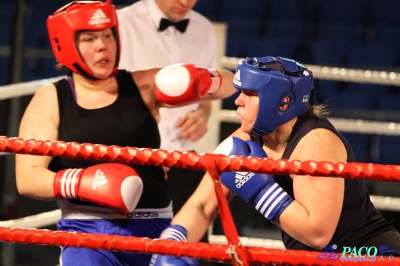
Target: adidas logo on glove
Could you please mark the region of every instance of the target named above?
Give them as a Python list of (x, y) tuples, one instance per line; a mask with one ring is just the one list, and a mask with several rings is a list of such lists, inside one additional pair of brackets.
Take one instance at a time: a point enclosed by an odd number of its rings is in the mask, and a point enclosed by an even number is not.
[(236, 172), (235, 179), (236, 186), (237, 188), (241, 188), (244, 184), (254, 176), (254, 173), (250, 172)]
[(98, 169), (95, 174), (94, 180), (92, 185), (92, 189), (96, 189), (98, 187), (102, 185), (104, 185), (108, 183), (108, 181), (106, 177), (103, 172), (99, 169)]

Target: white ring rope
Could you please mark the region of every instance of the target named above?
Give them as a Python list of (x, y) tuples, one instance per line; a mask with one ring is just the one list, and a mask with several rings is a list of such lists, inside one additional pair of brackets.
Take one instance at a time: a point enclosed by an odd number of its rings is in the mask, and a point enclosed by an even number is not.
[(8, 99), (13, 98), (30, 95), (34, 94), (39, 88), (47, 84), (49, 84), (57, 81), (65, 77), (66, 76), (57, 76), (59, 77), (55, 77), (46, 79), (37, 80), (26, 82), (17, 83), (13, 84), (0, 86), (0, 100), (4, 100)]
[[(240, 243), (244, 246), (259, 247), (269, 248), (280, 249), (285, 249), (283, 242), (281, 240), (267, 239), (262, 238), (244, 237), (240, 236), (239, 239), (240, 239)], [(208, 235), (208, 239), (209, 243), (216, 244), (226, 245), (227, 241), (226, 236), (222, 235)]]
[[(400, 73), (392, 71), (368, 70), (350, 68), (338, 67), (321, 66), (317, 65), (311, 65), (307, 64), (307, 68), (313, 72), (313, 77), (317, 79), (350, 82), (361, 83), (369, 83), (394, 86), (400, 86)], [(226, 57), (222, 57), (221, 62), (223, 67), (229, 69), (235, 69), (238, 63), (244, 60), (244, 58)]]
[(56, 224), (59, 219), (61, 219), (61, 210), (57, 209), (58, 210), (55, 210), (38, 214), (21, 218), (10, 220), (4, 221), (0, 221), (0, 226), (4, 227), (25, 228), (40, 228)]
[(372, 195), (370, 196), (371, 200), (377, 209), (381, 210), (396, 211), (400, 211), (400, 198), (388, 197), (384, 196)]
[[(358, 119), (352, 119), (336, 118), (330, 117), (329, 119), (338, 131), (344, 132), (366, 134), (388, 135), (395, 136), (400, 136), (400, 123), (392, 122), (381, 122), (368, 120)], [(236, 123), (239, 124), (239, 120), (235, 110), (220, 110), (219, 116), (220, 122)]]
[[(315, 79), (329, 80), (351, 82), (362, 83), (369, 83), (394, 86), (400, 86), (400, 74), (392, 71), (366, 70), (358, 69), (312, 65), (306, 65), (313, 73)], [(54, 82), (64, 77), (65, 76), (61, 76), (52, 78), (32, 81), (13, 84), (0, 86), (0, 100), (33, 94), (43, 85)], [(228, 69), (234, 70), (240, 61), (244, 60), (244, 58), (227, 57), (223, 56), (221, 59), (222, 67)]]

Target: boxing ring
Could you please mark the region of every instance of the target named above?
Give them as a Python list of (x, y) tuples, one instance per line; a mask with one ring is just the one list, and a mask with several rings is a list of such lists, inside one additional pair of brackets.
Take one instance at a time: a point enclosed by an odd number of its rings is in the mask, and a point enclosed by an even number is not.
[[(266, 264), (283, 265), (325, 265), (329, 264), (354, 265), (353, 261), (328, 261), (321, 259), (321, 252), (312, 252), (285, 250), (281, 241), (250, 238), (239, 236), (232, 217), (229, 206), (223, 194), (221, 184), (218, 180), (220, 171), (247, 171), (274, 174), (285, 174), (292, 173), (301, 175), (328, 176), (367, 180), (396, 182), (400, 181), (400, 167), (396, 165), (386, 165), (366, 163), (342, 163), (303, 161), (276, 160), (267, 158), (245, 157), (238, 156), (232, 157), (207, 153), (183, 152), (144, 148), (109, 146), (98, 144), (67, 143), (60, 141), (25, 139), (14, 137), (0, 136), (0, 155), (25, 154), (57, 156), (68, 158), (93, 159), (102, 161), (174, 167), (208, 171), (215, 182), (215, 191), (218, 198), (219, 209), (224, 235), (209, 235), (210, 243), (189, 243), (166, 240), (117, 236), (71, 233), (38, 228), (54, 225), (61, 216), (59, 210), (52, 211), (18, 219), (0, 222), (0, 242), (38, 245), (70, 246), (133, 252), (167, 254), (199, 258), (206, 260), (230, 263), (234, 265)], [(400, 86), (400, 74), (392, 72), (325, 67), (321, 66), (308, 66), (315, 78), (351, 82), (360, 82)], [(400, 123), (334, 118), (329, 118), (339, 131), (371, 134), (400, 136)], [(0, 100), (8, 99), (32, 94), (43, 85), (57, 80), (62, 77), (9, 85), (0, 87)], [(378, 210), (400, 211), (400, 199), (372, 194), (371, 198)], [(238, 123), (235, 112), (228, 110), (217, 110), (218, 118), (217, 122)], [(381, 260), (374, 261), (379, 265), (400, 265), (400, 259), (385, 257)], [(233, 69), (240, 59), (223, 57), (222, 61), (225, 68)]]

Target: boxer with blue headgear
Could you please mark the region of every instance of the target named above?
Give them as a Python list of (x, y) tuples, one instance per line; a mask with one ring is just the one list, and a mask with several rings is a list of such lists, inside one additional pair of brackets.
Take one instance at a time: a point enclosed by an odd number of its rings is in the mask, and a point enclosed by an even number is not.
[[(266, 56), (259, 58), (248, 58), (237, 66), (235, 77), (233, 82), (236, 89), (243, 90), (248, 90), (257, 92), (260, 100), (258, 116), (254, 125), (252, 134), (256, 136), (262, 136), (270, 133), (278, 126), (289, 121), (295, 117), (307, 111), (310, 103), (313, 87), (313, 79), (312, 72), (308, 70), (305, 66), (293, 60), (281, 57)], [(289, 102), (282, 101), (286, 97), (290, 98)], [(282, 104), (287, 106), (287, 108), (281, 108)]]
[[(303, 65), (288, 58), (265, 56), (267, 57), (247, 58), (238, 65), (233, 81), (233, 86), (242, 92), (235, 101), (241, 125), (215, 149), (214, 153), (230, 156), (270, 158), (281, 162), (264, 161), (268, 165), (274, 165), (280, 169), (284, 167), (282, 163), (286, 160), (294, 162), (290, 166), (296, 167), (298, 161), (309, 162), (306, 166), (314, 167), (315, 162), (353, 162), (357, 160), (351, 145), (326, 117), (329, 113), (324, 104), (313, 103), (313, 74)], [(278, 226), (286, 249), (319, 251), (330, 245), (336, 244), (338, 248), (335, 252), (342, 252), (344, 246), (376, 246), (386, 242), (391, 250), (400, 250), (400, 235), (396, 229), (388, 223), (371, 202), (368, 190), (362, 180), (326, 176), (321, 172), (320, 176), (313, 176), (294, 171), (290, 168), (280, 174), (241, 171), (221, 173), (220, 178), (226, 198), (231, 198), (234, 194), (250, 204), (267, 219)], [(188, 242), (197, 241), (207, 230), (210, 223), (218, 213), (218, 202), (213, 189), (215, 182), (210, 177), (204, 177), (201, 183), (176, 216), (171, 223), (186, 233)], [(236, 205), (231, 201), (231, 207)], [(395, 255), (400, 256), (400, 251)]]

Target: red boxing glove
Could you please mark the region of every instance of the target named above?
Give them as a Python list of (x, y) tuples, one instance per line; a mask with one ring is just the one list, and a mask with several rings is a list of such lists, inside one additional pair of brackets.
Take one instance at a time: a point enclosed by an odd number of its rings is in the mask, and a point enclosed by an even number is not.
[(156, 74), (155, 81), (155, 93), (156, 97), (160, 102), (176, 106), (191, 104), (199, 101), (199, 98), (207, 93), (212, 94), (216, 92), (220, 87), (221, 83), (221, 78), (217, 70), (211, 68), (207, 68), (190, 64), (174, 64), (176, 65), (171, 65), (162, 69)]
[(131, 215), (141, 196), (143, 189), (143, 184), (141, 179), (134, 169), (124, 164), (112, 163), (106, 163), (92, 166), (85, 169), (65, 169), (57, 172), (53, 184), (55, 198), (79, 198), (83, 200), (89, 201), (99, 205), (113, 209), (116, 213), (124, 215)]

